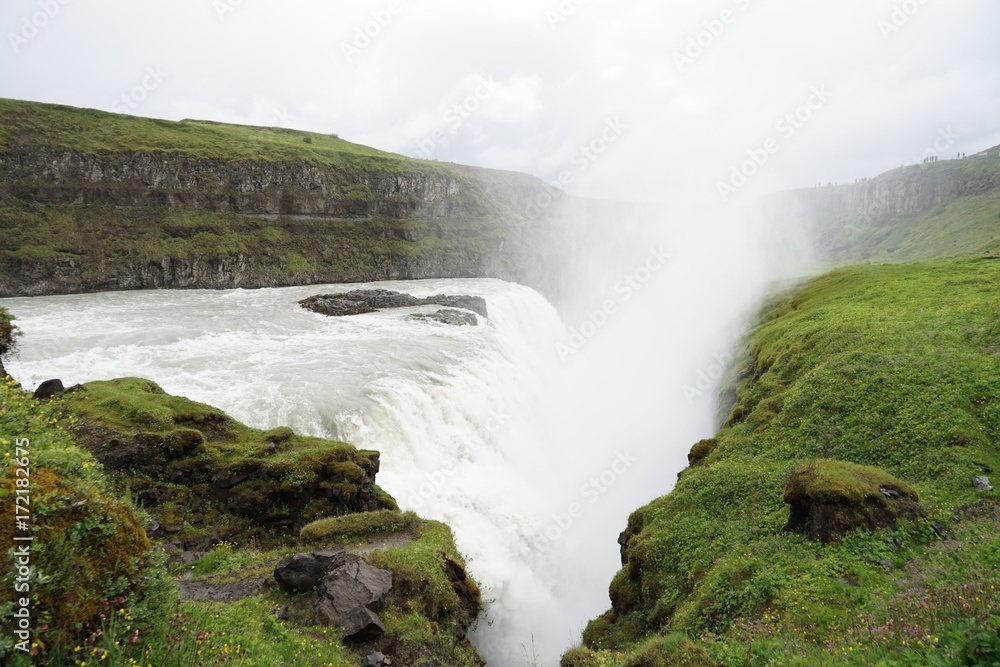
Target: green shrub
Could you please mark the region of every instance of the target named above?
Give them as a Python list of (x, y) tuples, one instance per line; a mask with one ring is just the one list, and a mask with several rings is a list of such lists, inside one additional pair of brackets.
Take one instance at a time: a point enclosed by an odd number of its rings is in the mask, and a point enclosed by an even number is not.
[[(93, 457), (75, 446), (63, 424), (67, 421), (61, 399), (40, 405), (9, 381), (0, 388), (3, 409), (0, 413), (0, 441), (5, 455), (0, 459), (0, 544), (15, 545), (15, 521), (16, 466), (20, 468), (16, 447), (26, 450), (30, 473), (30, 518), (32, 575), (30, 597), (34, 605), (37, 649), (41, 655), (74, 646), (101, 623), (101, 615), (128, 606), (136, 609), (136, 625), (156, 623), (156, 610), (150, 600), (170, 593), (161, 557), (154, 554), (144, 529), (144, 522), (129, 498), (113, 491)], [(5, 570), (0, 587), (0, 607), (9, 610), (15, 596), (14, 567)], [(6, 622), (0, 633), (0, 655), (11, 652), (13, 642)], [(13, 549), (3, 559), (13, 558)]]

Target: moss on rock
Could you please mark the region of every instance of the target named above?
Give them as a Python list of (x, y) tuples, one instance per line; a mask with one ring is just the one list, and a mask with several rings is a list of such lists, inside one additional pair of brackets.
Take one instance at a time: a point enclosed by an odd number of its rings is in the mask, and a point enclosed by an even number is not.
[(714, 452), (718, 445), (717, 440), (713, 438), (700, 441), (693, 446), (688, 455), (688, 460), (689, 466), (693, 467), (700, 464), (710, 455)]
[(855, 530), (874, 530), (894, 527), (899, 518), (915, 519), (922, 514), (918, 495), (914, 489), (878, 468), (831, 460), (816, 460), (801, 465), (790, 476), (784, 492), (784, 502), (790, 506), (790, 515), (785, 531), (808, 534), (811, 538), (827, 543)]
[[(161, 596), (168, 586), (163, 569), (145, 532), (142, 519), (130, 499), (117, 496), (92, 457), (72, 444), (69, 433), (59, 424), (63, 421), (61, 398), (41, 406), (11, 383), (1, 384), (3, 443), (12, 453), (16, 444), (29, 462), (30, 478), (14, 472), (25, 467), (14, 464), (18, 457), (0, 458), (0, 543), (18, 546), (13, 537), (26, 535), (24, 529), (15, 532), (15, 494), (24, 487), (16, 482), (30, 479), (30, 515), (24, 518), (31, 532), (30, 557), (32, 572), (29, 591), (15, 589), (15, 549), (6, 552), (3, 584), (0, 588), (0, 608), (19, 597), (30, 596), (39, 659), (45, 659), (53, 648), (72, 646), (101, 624), (101, 614), (140, 602), (152, 592)], [(6, 628), (0, 629), (0, 663), (7, 646)], [(150, 620), (137, 614), (136, 623)]]
[(221, 539), (235, 541), (296, 536), (303, 525), (324, 516), (397, 509), (395, 501), (374, 484), (379, 467), (379, 453), (359, 450), (346, 443), (299, 436), (286, 427), (263, 431), (246, 427), (218, 409), (164, 392), (157, 384), (145, 379), (127, 378), (104, 382), (92, 382), (67, 401), (80, 423), (74, 429), (79, 443), (93, 453), (109, 471), (122, 474), (133, 486), (146, 506), (164, 527), (190, 547), (204, 548)]
[(322, 519), (311, 523), (302, 528), (299, 535), (300, 541), (307, 544), (326, 543), (341, 543), (402, 532), (411, 529), (417, 520), (416, 514), (410, 513), (403, 514), (396, 511), (383, 510), (375, 512), (357, 513)]

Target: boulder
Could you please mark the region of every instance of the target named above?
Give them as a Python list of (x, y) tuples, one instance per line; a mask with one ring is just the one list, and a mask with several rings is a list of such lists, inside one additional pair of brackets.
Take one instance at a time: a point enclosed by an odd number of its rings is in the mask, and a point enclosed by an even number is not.
[(484, 298), (465, 295), (438, 295), (422, 298), (385, 289), (374, 289), (370, 290), (355, 290), (339, 294), (316, 295), (300, 301), (299, 305), (308, 310), (329, 316), (346, 316), (377, 312), (383, 309), (388, 309), (426, 305), (433, 305), (468, 310), (488, 318), (487, 304)]
[(315, 589), (325, 577), (327, 573), (336, 562), (345, 558), (344, 550), (296, 554), (283, 558), (274, 569), (274, 579), (284, 591), (291, 593), (302, 593)]
[(993, 488), (988, 477), (984, 476), (978, 476), (974, 478), (973, 483), (974, 486), (977, 490), (985, 492), (989, 492), (993, 491)]
[(362, 663), (362, 667), (390, 667), (392, 664), (392, 660), (380, 652), (376, 652), (365, 657)]
[(428, 322), (436, 322), (451, 326), (478, 326), (478, 318), (474, 313), (452, 309), (443, 309), (431, 314), (411, 314), (408, 319), (415, 321)]
[(700, 441), (692, 447), (688, 455), (688, 462), (689, 466), (694, 467), (702, 463), (708, 456), (714, 452), (717, 447), (717, 441), (715, 438)]
[(364, 606), (358, 606), (339, 623), (342, 640), (349, 643), (362, 643), (374, 640), (384, 634), (385, 629), (378, 616)]
[(918, 503), (918, 495), (911, 487), (876, 468), (829, 460), (817, 460), (802, 465), (791, 474), (784, 492), (784, 502), (790, 506), (790, 515), (784, 531), (805, 534), (815, 540), (828, 543), (854, 530), (874, 530), (894, 527), (899, 518), (916, 519), (924, 514)]
[(63, 392), (65, 388), (61, 380), (57, 379), (52, 379), (41, 383), (34, 393), (34, 398), (39, 399), (49, 399), (53, 397), (57, 394)]
[(328, 572), (320, 585), (318, 598), (315, 604), (315, 619), (317, 624), (329, 627), (343, 627), (350, 616), (354, 615), (355, 624), (359, 623), (359, 618), (368, 616), (356, 613), (359, 607), (372, 612), (381, 610), (392, 587), (392, 572), (375, 568), (358, 556), (347, 555)]

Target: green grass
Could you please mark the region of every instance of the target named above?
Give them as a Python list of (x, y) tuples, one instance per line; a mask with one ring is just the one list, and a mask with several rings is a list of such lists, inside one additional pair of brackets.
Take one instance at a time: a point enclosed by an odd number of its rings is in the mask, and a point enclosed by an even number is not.
[[(837, 186), (798, 193), (812, 202), (808, 207), (814, 216), (812, 232), (827, 261), (835, 265), (859, 263), (895, 263), (1000, 253), (1000, 155), (992, 149), (988, 158), (943, 161), (900, 168), (879, 176), (874, 183)], [(952, 199), (917, 213), (884, 216), (875, 223), (849, 218), (847, 200), (874, 189), (890, 201), (915, 196), (923, 189), (932, 189), (944, 196), (960, 193)]]
[[(432, 657), (454, 667), (479, 666), (480, 660), (463, 635), (479, 613), (479, 591), (475, 583), (464, 575), (464, 566), (449, 528), (441, 523), (421, 520), (415, 516), (397, 514), (405, 523), (413, 539), (400, 545), (371, 552), (366, 557), (374, 566), (392, 571), (393, 587), (384, 610), (378, 614), (386, 626), (386, 645), (391, 646), (394, 659), (410, 665)], [(282, 605), (296, 605), (307, 598), (282, 593), (275, 584), (270, 591), (235, 605), (224, 605), (188, 602), (182, 605), (183, 612), (200, 621), (199, 626), (213, 628), (216, 634), (223, 628), (229, 646), (242, 645), (253, 658), (248, 664), (272, 665), (276, 656), (291, 656), (293, 660), (284, 664), (339, 664), (350, 656), (329, 631), (313, 628), (296, 628), (274, 618), (275, 610)], [(262, 576), (271, 579), (274, 566), (283, 556), (313, 549), (331, 548), (340, 542), (335, 537), (325, 542), (261, 550), (236, 548), (231, 545), (221, 545), (195, 563), (190, 571), (201, 580), (213, 583), (228, 583)], [(363, 543), (384, 536), (385, 515), (373, 524), (372, 517), (361, 516), (352, 535), (354, 541)], [(273, 637), (278, 643), (273, 652), (257, 646)], [(462, 572), (464, 579), (457, 585), (448, 572)], [(371, 533), (362, 532), (361, 525), (371, 525)], [(472, 594), (471, 598), (460, 595), (460, 590)]]
[(133, 152), (148, 154), (181, 154), (200, 159), (219, 159), (238, 162), (255, 161), (278, 161), (381, 170), (414, 170), (441, 171), (449, 168), (431, 162), (412, 159), (342, 140), (333, 136), (280, 128), (231, 125), (206, 121), (187, 120), (178, 122), (137, 117), (58, 105), (0, 99), (0, 152), (14, 149), (51, 148), (94, 154)]
[[(920, 665), (959, 664), (962, 652), (993, 650), (979, 632), (1000, 615), (1000, 509), (994, 493), (978, 493), (971, 484), (981, 465), (1000, 466), (1000, 260), (948, 260), (939, 262), (852, 267), (832, 272), (779, 299), (746, 339), (730, 422), (716, 435), (714, 448), (702, 446), (698, 465), (684, 472), (674, 491), (634, 513), (629, 522), (628, 563), (611, 584), (612, 611), (589, 625), (584, 638), (604, 665), (629, 665), (650, 636), (683, 635), (723, 665), (831, 664), (823, 656), (838, 655), (837, 664)], [(927, 518), (872, 532), (855, 532), (827, 545), (782, 532), (789, 514), (783, 498), (789, 474), (816, 458), (871, 468), (832, 464), (825, 488), (840, 485), (868, 495), (872, 485), (896, 484), (897, 490), (917, 493)], [(932, 522), (948, 536), (940, 539)]]
[(868, 231), (855, 240), (855, 246), (864, 249), (859, 253), (855, 250), (837, 255), (836, 260), (857, 259), (869, 261), (902, 262), (966, 255), (981, 255), (985, 253), (1000, 256), (1000, 188), (982, 195), (965, 197), (937, 206), (910, 218)]
[(802, 465), (792, 473), (786, 486), (784, 497), (786, 503), (806, 498), (814, 502), (848, 502), (859, 504), (870, 499), (886, 506), (886, 497), (881, 493), (881, 489), (891, 489), (907, 499), (917, 501), (918, 495), (911, 487), (880, 470), (869, 466), (862, 466), (842, 461), (820, 460), (813, 460)]

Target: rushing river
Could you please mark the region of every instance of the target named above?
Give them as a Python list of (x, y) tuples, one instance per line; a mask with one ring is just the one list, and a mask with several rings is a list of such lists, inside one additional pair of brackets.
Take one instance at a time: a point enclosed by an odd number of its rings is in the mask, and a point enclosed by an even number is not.
[[(472, 638), (493, 666), (557, 665), (559, 653), (575, 643), (586, 622), (608, 608), (607, 586), (620, 564), (616, 539), (632, 509), (669, 490), (691, 443), (710, 432), (711, 401), (682, 402), (681, 380), (696, 378), (699, 354), (677, 355), (671, 345), (708, 350), (706, 336), (690, 328), (658, 329), (618, 313), (619, 333), (600, 331), (611, 343), (568, 356), (559, 347), (578, 326), (564, 324), (548, 301), (529, 288), (493, 280), (441, 280), (371, 284), (420, 296), (443, 293), (485, 297), (491, 318), (480, 327), (455, 327), (407, 320), (409, 312), (433, 312), (437, 307), (394, 310), (345, 318), (330, 318), (304, 311), (296, 302), (309, 295), (367, 287), (337, 285), (249, 291), (151, 291), (0, 300), (16, 315), (24, 334), (20, 354), (7, 367), (27, 387), (57, 376), (68, 385), (131, 375), (155, 380), (168, 392), (217, 406), (252, 426), (265, 429), (287, 424), (302, 433), (347, 441), (383, 453), (378, 483), (397, 498), (402, 507), (453, 526), (458, 545), (490, 603)], [(635, 359), (635, 349), (655, 350)]]

